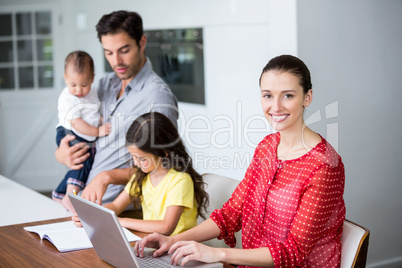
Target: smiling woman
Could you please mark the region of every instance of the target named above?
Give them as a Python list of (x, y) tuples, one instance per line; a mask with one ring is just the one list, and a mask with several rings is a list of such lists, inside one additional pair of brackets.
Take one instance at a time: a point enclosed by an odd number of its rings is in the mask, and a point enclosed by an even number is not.
[(311, 104), (313, 95), (310, 74), (308, 69), (299, 59), (288, 56), (282, 56), (273, 59), (266, 65), (260, 77), (261, 99), (262, 108), (265, 116), (273, 128), (281, 134), (281, 142), (278, 146), (278, 157), (282, 159), (293, 159), (301, 156), (321, 142), (321, 137), (306, 126), (303, 117), (304, 108)]
[[(143, 248), (157, 245), (158, 250), (153, 255), (158, 255), (166, 251), (173, 253), (172, 262), (177, 265), (179, 259), (183, 258), (181, 264), (194, 259), (209, 262), (218, 261), (239, 264), (243, 267), (254, 266), (273, 267), (340, 267), (341, 244), (340, 240), (345, 213), (345, 207), (343, 198), (344, 184), (344, 168), (341, 158), (334, 149), (326, 140), (306, 126), (303, 119), (303, 110), (312, 102), (312, 91), (309, 71), (301, 60), (291, 55), (283, 55), (271, 59), (263, 70), (260, 79), (262, 107), (266, 118), (278, 132), (267, 136), (259, 143), (244, 178), (221, 209), (212, 212), (209, 219), (190, 230), (172, 237), (166, 237), (156, 234), (149, 235), (137, 244), (135, 248), (136, 253), (141, 256)], [(231, 248), (236, 245), (235, 233), (242, 230), (242, 249), (213, 248), (197, 243), (214, 238), (223, 239)]]
[(276, 71), (267, 72), (262, 75), (260, 84), (261, 86), (262, 106), (265, 116), (275, 130), (282, 131), (286, 129), (290, 126), (294, 129), (287, 129), (293, 131), (295, 128), (302, 129), (303, 119), (303, 108), (308, 106), (311, 102), (312, 98), (312, 92), (311, 88), (305, 95), (300, 85), (297, 77), (287, 72), (274, 70)]

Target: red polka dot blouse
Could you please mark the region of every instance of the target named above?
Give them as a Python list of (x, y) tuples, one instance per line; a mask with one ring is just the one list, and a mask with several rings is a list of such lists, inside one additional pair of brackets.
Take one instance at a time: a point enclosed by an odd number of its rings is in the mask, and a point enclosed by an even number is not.
[(345, 177), (343, 164), (341, 158), (330, 144), (324, 139), (305, 155), (293, 160), (277, 160), (277, 147), (280, 140), (280, 133), (274, 133), (264, 138), (257, 147), (252, 162), (248, 168), (245, 176), (228, 201), (224, 204), (222, 209), (213, 211), (210, 217), (220, 227), (220, 234), (219, 239), (224, 239), (229, 246), (234, 247), (236, 243), (234, 232), (242, 230), (242, 248), (247, 249), (267, 247), (271, 254), (276, 267), (339, 267), (341, 250), (340, 240), (345, 213), (345, 207), (343, 197)]

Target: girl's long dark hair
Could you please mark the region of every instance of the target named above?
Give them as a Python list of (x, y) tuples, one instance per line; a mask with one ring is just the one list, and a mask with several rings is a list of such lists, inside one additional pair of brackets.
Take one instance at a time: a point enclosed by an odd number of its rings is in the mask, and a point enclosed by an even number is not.
[[(133, 145), (142, 151), (162, 158), (162, 163), (163, 167), (168, 169), (172, 168), (180, 172), (188, 173), (192, 178), (194, 186), (194, 193), (197, 204), (197, 214), (205, 219), (205, 214), (209, 201), (209, 197), (205, 190), (205, 184), (202, 177), (193, 167), (191, 158), (187, 152), (178, 132), (178, 131), (169, 118), (158, 112), (151, 112), (139, 116), (132, 124), (128, 130), (126, 136), (126, 146)], [(139, 203), (142, 195), (142, 185), (147, 174), (143, 172), (140, 168), (134, 166), (134, 172), (135, 178), (129, 191), (137, 193), (132, 197), (134, 205)]]

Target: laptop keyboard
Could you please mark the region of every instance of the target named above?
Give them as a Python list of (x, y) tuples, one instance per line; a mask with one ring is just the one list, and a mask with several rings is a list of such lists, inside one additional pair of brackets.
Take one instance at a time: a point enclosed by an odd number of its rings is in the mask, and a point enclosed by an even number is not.
[(178, 267), (173, 265), (168, 264), (161, 260), (152, 256), (152, 252), (144, 252), (144, 257), (142, 258), (137, 257), (137, 262), (138, 262), (141, 268), (165, 268)]

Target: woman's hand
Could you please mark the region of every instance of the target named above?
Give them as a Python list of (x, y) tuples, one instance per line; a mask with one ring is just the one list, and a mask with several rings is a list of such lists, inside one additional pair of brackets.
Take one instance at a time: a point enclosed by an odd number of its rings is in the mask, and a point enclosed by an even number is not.
[[(222, 252), (221, 249), (217, 248), (210, 247), (194, 241), (180, 241), (171, 246), (168, 253), (171, 254), (173, 253), (171, 260), (172, 265), (177, 265), (184, 266), (187, 262), (191, 260), (195, 260), (204, 262), (209, 263), (218, 262), (223, 260)], [(181, 260), (181, 262), (178, 261)]]
[(83, 226), (77, 214), (74, 214), (71, 218), (74, 223), (77, 227), (83, 227)]
[(143, 252), (145, 247), (149, 248), (153, 248), (157, 249), (153, 254), (154, 257), (157, 257), (168, 251), (169, 249), (174, 243), (173, 237), (167, 236), (162, 235), (157, 233), (153, 233), (145, 237), (141, 240), (136, 243), (134, 249), (136, 256), (143, 257)]

